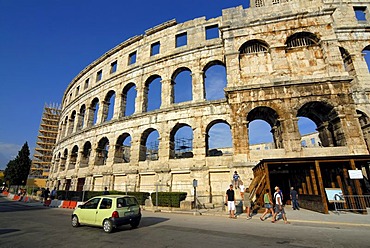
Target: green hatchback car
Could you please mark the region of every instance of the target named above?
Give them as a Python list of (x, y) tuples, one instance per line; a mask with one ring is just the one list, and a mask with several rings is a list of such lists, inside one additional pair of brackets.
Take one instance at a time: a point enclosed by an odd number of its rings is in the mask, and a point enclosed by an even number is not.
[(102, 226), (104, 231), (107, 233), (113, 232), (114, 228), (124, 225), (129, 224), (134, 228), (138, 227), (141, 219), (141, 211), (140, 206), (137, 200), (134, 196), (124, 195), (105, 195), (101, 196), (93, 197), (83, 204), (78, 206), (74, 211), (71, 218), (73, 227), (77, 227), (81, 224), (83, 225), (98, 226)]

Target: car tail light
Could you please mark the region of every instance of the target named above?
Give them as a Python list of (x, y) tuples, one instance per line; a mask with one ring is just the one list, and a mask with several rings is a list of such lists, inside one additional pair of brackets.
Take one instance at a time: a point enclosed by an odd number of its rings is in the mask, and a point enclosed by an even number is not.
[(119, 218), (119, 213), (116, 211), (115, 210), (112, 214), (112, 218)]

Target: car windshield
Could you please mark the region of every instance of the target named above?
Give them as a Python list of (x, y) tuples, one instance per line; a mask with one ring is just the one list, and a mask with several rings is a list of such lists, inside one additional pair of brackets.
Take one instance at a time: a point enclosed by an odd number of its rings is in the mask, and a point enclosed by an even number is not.
[(131, 197), (126, 197), (122, 198), (118, 198), (117, 201), (117, 206), (118, 208), (125, 207), (134, 206), (138, 205), (138, 203), (136, 199), (137, 198)]

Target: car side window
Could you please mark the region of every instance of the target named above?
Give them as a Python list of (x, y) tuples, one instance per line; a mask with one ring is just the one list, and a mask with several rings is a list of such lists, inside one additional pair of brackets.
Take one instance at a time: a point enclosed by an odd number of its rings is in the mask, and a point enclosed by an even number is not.
[(117, 208), (127, 207), (127, 202), (126, 204), (125, 198), (118, 198), (117, 201)]
[(99, 209), (110, 209), (112, 206), (112, 199), (103, 198), (100, 205)]
[(92, 199), (85, 203), (83, 206), (84, 209), (97, 209), (99, 203), (101, 198), (96, 198)]

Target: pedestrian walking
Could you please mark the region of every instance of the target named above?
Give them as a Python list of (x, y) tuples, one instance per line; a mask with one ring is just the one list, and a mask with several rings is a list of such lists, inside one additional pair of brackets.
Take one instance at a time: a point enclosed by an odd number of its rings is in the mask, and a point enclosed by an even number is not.
[(291, 187), (290, 196), (290, 198), (292, 202), (292, 206), (293, 210), (299, 210), (298, 197), (298, 192), (293, 188), (295, 187)]
[(55, 186), (54, 189), (51, 191), (50, 196), (51, 200), (54, 200), (56, 198), (57, 194), (57, 191)]
[(237, 172), (238, 171), (234, 171), (233, 178), (233, 183), (235, 190), (239, 187), (239, 183), (240, 177)]
[(280, 190), (278, 186), (276, 186), (275, 189), (274, 197), (275, 201), (275, 212), (273, 216), (273, 220), (270, 222), (274, 223), (276, 222), (276, 218), (277, 214), (281, 213), (285, 224), (289, 224), (289, 221), (288, 223), (286, 215), (282, 202), (282, 198), (280, 192)]
[(260, 218), (261, 221), (263, 221), (265, 220), (265, 216), (266, 216), (268, 212), (271, 212), (271, 216), (273, 216), (274, 215), (273, 204), (270, 193), (269, 194), (269, 189), (267, 189), (265, 190), (264, 199), (264, 203), (265, 211), (261, 217)]
[(244, 183), (243, 185), (243, 181), (240, 180), (239, 183), (240, 194), (242, 199), (244, 198), (245, 188)]
[(44, 202), (46, 202), (49, 197), (49, 196), (50, 191), (48, 187), (44, 192)]
[(252, 218), (251, 215), (251, 202), (249, 188), (245, 188), (245, 191), (243, 197), (243, 202), (245, 209), (246, 207), (247, 220), (251, 219)]
[(236, 218), (235, 213), (235, 204), (236, 200), (235, 197), (235, 193), (233, 189), (233, 184), (230, 184), (230, 186), (228, 190), (226, 192), (226, 197), (225, 204), (227, 204), (229, 212), (229, 218), (233, 218), (234, 219)]

